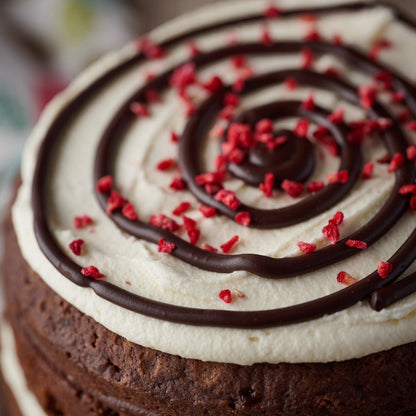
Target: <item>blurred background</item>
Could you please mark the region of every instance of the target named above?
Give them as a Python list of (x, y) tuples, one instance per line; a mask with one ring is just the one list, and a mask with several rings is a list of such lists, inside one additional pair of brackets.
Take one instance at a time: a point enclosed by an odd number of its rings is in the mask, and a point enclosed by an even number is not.
[[(20, 153), (24, 142), (43, 108), (50, 99), (67, 85), (87, 65), (108, 51), (116, 49), (166, 20), (207, 3), (225, 0), (0, 0), (0, 219), (9, 198), (10, 192), (10, 185), (18, 170)], [(390, 0), (393, 4), (400, 5), (415, 15), (416, 7), (416, 0)], [(237, 0), (238, 4), (247, 0)]]

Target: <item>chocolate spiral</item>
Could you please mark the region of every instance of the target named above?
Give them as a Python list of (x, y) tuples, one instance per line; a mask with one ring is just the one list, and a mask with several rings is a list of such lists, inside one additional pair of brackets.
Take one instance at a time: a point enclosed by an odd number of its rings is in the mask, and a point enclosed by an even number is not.
[[(45, 211), (46, 181), (51, 155), (65, 126), (98, 91), (109, 83), (115, 76), (144, 61), (144, 54), (139, 54), (98, 79), (71, 102), (58, 116), (48, 131), (40, 150), (33, 183), (32, 200), (35, 233), (39, 244), (45, 255), (62, 274), (78, 285), (91, 288), (100, 296), (127, 309), (152, 317), (185, 324), (249, 328), (260, 328), (294, 323), (316, 318), (347, 308), (371, 296), (371, 305), (377, 310), (414, 291), (416, 275), (393, 284), (416, 258), (416, 230), (412, 233), (406, 242), (389, 260), (394, 269), (386, 279), (381, 280), (376, 271), (353, 285), (328, 296), (298, 305), (265, 311), (241, 312), (188, 308), (161, 303), (135, 295), (105, 281), (92, 280), (80, 274), (80, 267), (64, 254), (55, 241), (48, 226)], [(190, 192), (201, 202), (216, 208), (222, 214), (233, 219), (237, 212), (249, 212), (251, 217), (250, 227), (264, 229), (282, 227), (298, 223), (321, 213), (333, 206), (347, 195), (361, 175), (360, 147), (347, 141), (348, 126), (328, 122), (328, 110), (318, 107), (313, 111), (305, 110), (299, 101), (281, 101), (246, 110), (235, 121), (252, 125), (264, 117), (277, 120), (291, 116), (302, 117), (327, 127), (336, 140), (341, 152), (340, 170), (348, 170), (349, 178), (347, 184), (332, 184), (291, 206), (270, 210), (259, 209), (242, 204), (236, 212), (218, 201), (195, 182), (195, 177), (202, 172), (196, 152), (222, 107), (225, 94), (231, 90), (231, 86), (224, 86), (204, 102), (190, 118), (183, 133), (179, 150), (179, 160), (182, 174)], [(395, 171), (396, 181), (390, 196), (374, 217), (366, 224), (344, 239), (310, 254), (297, 257), (275, 258), (254, 254), (226, 255), (208, 252), (189, 243), (168, 231), (138, 220), (133, 222), (117, 211), (109, 215), (119, 228), (135, 237), (156, 243), (162, 238), (175, 244), (174, 256), (202, 269), (222, 273), (242, 270), (270, 279), (286, 278), (313, 271), (353, 255), (357, 250), (344, 244), (350, 239), (365, 241), (369, 246), (384, 235), (401, 217), (408, 207), (408, 198), (397, 193), (401, 187), (414, 181), (416, 174), (415, 165), (408, 162)], [(407, 104), (416, 116), (416, 92), (410, 83), (392, 70), (371, 60), (353, 48), (317, 41), (304, 42), (286, 41), (265, 45), (258, 43), (237, 44), (198, 55), (191, 60), (197, 70), (234, 55), (246, 56), (297, 53), (307, 46), (315, 55), (332, 54), (370, 76), (380, 71), (388, 71), (392, 76), (394, 87), (404, 92)], [(93, 175), (94, 181), (113, 172), (114, 159), (119, 144), (135, 117), (130, 110), (131, 101), (145, 102), (149, 90), (162, 91), (168, 88), (175, 67), (158, 76), (134, 93), (119, 109), (103, 134), (97, 150)], [(308, 70), (291, 69), (256, 76), (247, 80), (241, 95), (249, 94), (261, 88), (282, 82), (290, 75), (302, 85), (323, 88), (334, 92), (341, 98), (355, 105), (360, 105), (360, 98), (355, 87), (346, 81)], [(308, 140), (300, 141), (293, 133), (287, 133), (289, 141), (286, 151), (294, 155), (292, 161), (272, 168), (278, 179), (306, 180), (313, 170), (314, 163)], [(257, 185), (264, 176), (265, 169), (283, 157), (277, 153), (267, 158), (258, 153), (240, 165), (229, 164), (228, 171), (251, 185)], [(202, 28), (166, 41), (161, 46), (169, 48), (197, 35), (233, 25), (265, 19), (263, 15), (255, 15)], [(390, 155), (406, 152), (407, 142), (399, 124), (394, 124), (382, 134), (382, 139)], [(332, 13), (340, 11), (371, 8), (375, 5), (360, 3), (310, 9), (300, 9), (283, 13), (282, 18), (304, 13)], [(387, 109), (378, 102), (367, 112), (370, 118), (394, 119)], [(101, 206), (106, 209), (108, 195), (97, 192), (96, 196)], [(396, 12), (397, 17), (413, 28), (416, 26)]]

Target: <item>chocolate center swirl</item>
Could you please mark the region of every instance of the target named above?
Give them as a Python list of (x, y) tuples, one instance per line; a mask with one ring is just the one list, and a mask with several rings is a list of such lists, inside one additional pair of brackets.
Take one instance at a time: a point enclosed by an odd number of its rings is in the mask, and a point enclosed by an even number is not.
[[(56, 243), (48, 226), (45, 212), (46, 180), (53, 144), (80, 106), (86, 103), (115, 76), (144, 59), (140, 54), (99, 79), (78, 96), (57, 118), (49, 130), (40, 150), (38, 163), (35, 172), (32, 199), (35, 233), (41, 248), (50, 261), (68, 278), (78, 285), (90, 287), (100, 296), (123, 307), (145, 315), (174, 322), (201, 325), (249, 328), (259, 328), (293, 323), (312, 319), (344, 309), (373, 294), (372, 306), (379, 308), (382, 296), (377, 290), (394, 282), (416, 258), (416, 230), (389, 261), (395, 268), (384, 281), (374, 272), (357, 283), (335, 293), (310, 302), (285, 308), (264, 311), (240, 312), (195, 309), (165, 304), (135, 295), (104, 281), (91, 280), (80, 273), (80, 267), (65, 255)], [(264, 117), (276, 120), (292, 116), (304, 117), (315, 123), (324, 125), (330, 130), (341, 150), (340, 170), (349, 170), (349, 181), (345, 184), (333, 184), (289, 207), (267, 210), (252, 207), (242, 204), (236, 212), (218, 201), (195, 182), (195, 177), (202, 172), (197, 152), (222, 107), (224, 96), (231, 88), (226, 86), (215, 93), (201, 105), (186, 125), (180, 144), (179, 157), (182, 174), (190, 192), (202, 203), (215, 207), (221, 214), (233, 219), (237, 212), (249, 212), (251, 216), (251, 227), (265, 229), (282, 227), (298, 223), (325, 211), (344, 198), (351, 190), (361, 174), (361, 159), (359, 146), (350, 143), (346, 138), (349, 127), (328, 122), (329, 111), (319, 107), (312, 111), (304, 110), (299, 101), (279, 101), (248, 110), (238, 116), (237, 121), (252, 124)], [(119, 228), (135, 237), (156, 243), (163, 238), (175, 244), (174, 256), (202, 269), (223, 273), (244, 270), (263, 277), (275, 279), (300, 275), (318, 269), (355, 254), (357, 250), (345, 245), (347, 239), (364, 240), (369, 246), (384, 235), (401, 217), (408, 206), (408, 198), (398, 194), (398, 190), (415, 179), (415, 165), (406, 162), (395, 172), (396, 180), (391, 194), (379, 211), (368, 223), (343, 240), (308, 255), (285, 258), (275, 258), (254, 254), (226, 255), (211, 253), (186, 242), (172, 233), (141, 221), (129, 221), (119, 211), (109, 215)], [(338, 57), (370, 76), (382, 70), (391, 72), (395, 88), (404, 91), (409, 109), (416, 115), (416, 96), (412, 85), (392, 70), (372, 61), (353, 48), (336, 46), (325, 42), (290, 42), (277, 42), (268, 46), (256, 43), (233, 45), (202, 54), (192, 59), (197, 69), (237, 54), (247, 55), (297, 53), (306, 46), (318, 55), (329, 53)], [(291, 162), (279, 164), (279, 155), (269, 156), (253, 153), (243, 165), (229, 165), (229, 171), (252, 186), (262, 181), (266, 167), (268, 172), (273, 171), (279, 180), (290, 178), (304, 181), (314, 168), (314, 159), (309, 157), (311, 144), (305, 139), (303, 145), (296, 142), (300, 139), (289, 133), (288, 153), (294, 153)], [(94, 172), (94, 181), (113, 171), (114, 155), (128, 128), (135, 119), (128, 107), (132, 101), (145, 102), (148, 90), (161, 91), (168, 88), (173, 68), (154, 79), (130, 97), (117, 113), (103, 135), (97, 150)], [(341, 98), (355, 105), (361, 105), (357, 89), (346, 81), (307, 70), (294, 69), (266, 74), (247, 79), (242, 95), (248, 94), (270, 85), (281, 83), (290, 75), (303, 85), (326, 89), (335, 92)], [(381, 136), (390, 155), (406, 152), (407, 142), (399, 125), (394, 124)], [(184, 40), (205, 32), (224, 27), (222, 23), (179, 36), (164, 43), (163, 47), (171, 47)], [(316, 13), (375, 7), (366, 3), (307, 10)], [(371, 118), (394, 118), (380, 103), (376, 103), (368, 113)], [(254, 16), (226, 23), (230, 25), (250, 21), (260, 20), (264, 16)], [(98, 202), (105, 210), (108, 195), (97, 193)], [(393, 289), (395, 299), (409, 293), (401, 284), (399, 297)], [(414, 287), (409, 283), (406, 288)]]

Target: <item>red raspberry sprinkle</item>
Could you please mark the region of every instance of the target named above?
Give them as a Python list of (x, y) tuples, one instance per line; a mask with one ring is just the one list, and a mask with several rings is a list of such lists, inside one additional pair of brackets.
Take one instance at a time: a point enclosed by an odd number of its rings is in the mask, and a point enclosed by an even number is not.
[(180, 142), (179, 141), (180, 139), (178, 135), (173, 131), (171, 131), (170, 134), (170, 141), (174, 143)]
[(410, 200), (410, 208), (415, 211), (416, 209), (416, 195), (413, 195)]
[(204, 187), (206, 192), (211, 195), (213, 195), (217, 193), (221, 188), (222, 190), (222, 186), (218, 184), (214, 184), (207, 183)]
[(273, 173), (266, 173), (264, 178), (264, 182), (259, 185), (260, 190), (261, 190), (266, 198), (268, 198), (272, 196), (273, 186), (274, 188), (274, 182), (275, 178)]
[(344, 119), (344, 115), (345, 111), (343, 108), (336, 109), (333, 113), (329, 115), (327, 119), (331, 122), (337, 124), (343, 123)]
[(228, 107), (236, 107), (239, 105), (240, 101), (240, 96), (234, 93), (227, 93), (224, 98), (224, 105)]
[(87, 215), (82, 215), (84, 216), (78, 216), (74, 217), (74, 228), (77, 229), (81, 229), (93, 224), (93, 220)]
[(272, 46), (273, 44), (273, 40), (270, 33), (269, 29), (267, 25), (263, 25), (262, 27), (261, 36), (261, 42), (266, 46)]
[(244, 226), (249, 226), (251, 222), (251, 216), (249, 212), (240, 212), (235, 216), (235, 219), (236, 223), (237, 223)]
[(307, 189), (308, 193), (315, 193), (319, 191), (325, 187), (325, 185), (323, 181), (314, 181), (316, 182), (311, 182), (307, 185)]
[(239, 69), (245, 67), (247, 61), (245, 56), (240, 54), (238, 55), (234, 55), (231, 59), (232, 66), (237, 69)]
[(174, 232), (178, 230), (180, 227), (176, 222), (176, 221), (169, 217), (163, 214), (157, 214), (150, 217), (149, 223), (154, 226), (164, 229), (170, 232)]
[(379, 276), (383, 279), (387, 278), (393, 269), (393, 265), (387, 262), (381, 261), (378, 264), (378, 272)]
[(200, 186), (202, 186), (208, 183), (213, 183), (220, 184), (224, 181), (225, 175), (225, 171), (219, 171), (215, 172), (211, 172), (205, 173), (200, 174), (195, 177), (195, 183)]
[(267, 7), (264, 13), (264, 15), (266, 18), (273, 19), (278, 18), (282, 15), (282, 11), (274, 5), (272, 3), (271, 5)]
[(304, 38), (305, 41), (318, 41), (322, 38), (321, 37), (319, 33), (316, 28), (312, 28)]
[(245, 79), (241, 77), (239, 77), (234, 83), (232, 89), (236, 92), (240, 92), (244, 89), (245, 83)]
[(215, 75), (210, 79), (210, 80), (203, 84), (202, 85), (203, 88), (212, 94), (216, 92), (224, 87), (224, 84), (222, 80), (219, 76)]
[(367, 247), (367, 243), (362, 241), (356, 240), (352, 240), (350, 239), (346, 241), (346, 244), (347, 246), (359, 249), (366, 249)]
[(234, 210), (238, 209), (238, 208), (241, 204), (240, 200), (236, 197), (234, 191), (223, 189), (219, 190), (214, 196), (215, 200), (220, 201), (231, 209)]
[(157, 170), (164, 171), (166, 171), (174, 169), (176, 166), (176, 160), (172, 158), (168, 158), (161, 161), (157, 164)]
[(405, 157), (400, 153), (396, 153), (392, 158), (389, 165), (388, 170), (389, 173), (395, 172), (397, 169), (405, 163)]
[(287, 194), (293, 198), (296, 198), (300, 196), (303, 191), (304, 187), (305, 186), (301, 183), (285, 179), (287, 180), (282, 181), (281, 187)]
[(229, 121), (234, 117), (235, 113), (235, 107), (233, 106), (226, 106), (219, 112), (218, 116), (220, 119)]
[(150, 103), (159, 103), (161, 100), (159, 95), (157, 91), (153, 89), (150, 89), (146, 91), (146, 100)]
[(184, 180), (180, 177), (174, 177), (169, 186), (172, 189), (176, 191), (184, 190), (186, 188), (186, 184)]
[(377, 59), (382, 49), (390, 48), (392, 45), (391, 41), (387, 39), (381, 38), (374, 43), (369, 53), (370, 59), (374, 60), (378, 60)]
[(216, 209), (213, 207), (206, 206), (204, 205), (200, 205), (198, 208), (198, 210), (202, 213), (204, 217), (208, 218), (216, 215)]
[(288, 76), (285, 80), (285, 82), (284, 83), (286, 88), (290, 91), (291, 91), (297, 88), (298, 87), (298, 83), (296, 79), (294, 77)]
[(128, 219), (134, 221), (138, 220), (139, 218), (139, 217), (133, 205), (134, 204), (128, 203), (122, 208), (122, 215)]
[(323, 236), (332, 244), (334, 244), (338, 241), (339, 237), (339, 232), (338, 228), (335, 224), (330, 222), (329, 224), (323, 227), (322, 232)]
[(272, 120), (268, 119), (269, 118), (264, 118), (257, 122), (255, 128), (257, 134), (270, 133), (273, 131), (273, 124)]
[(202, 243), (201, 247), (205, 250), (213, 253), (217, 253), (218, 251), (218, 249), (206, 243)]
[(172, 212), (172, 214), (176, 216), (180, 216), (191, 208), (191, 204), (188, 202), (181, 202)]
[(136, 116), (141, 117), (148, 117), (150, 116), (150, 112), (149, 109), (145, 104), (137, 102), (133, 102), (130, 106), (130, 109)]
[(158, 45), (151, 40), (146, 35), (138, 40), (137, 44), (139, 52), (141, 52), (145, 54), (147, 58), (152, 59), (159, 59), (165, 56), (165, 50), (159, 45)]
[(78, 256), (82, 255), (81, 254), (82, 247), (84, 243), (84, 240), (80, 239), (79, 239), (72, 241), (69, 245), (69, 247), (74, 254)]
[(372, 108), (375, 103), (376, 99), (377, 90), (375, 87), (370, 85), (371, 86), (360, 86), (358, 90), (358, 91), (360, 98), (361, 105), (364, 109), (368, 110)]
[(169, 254), (176, 248), (175, 244), (172, 243), (167, 241), (162, 238), (160, 238), (158, 244), (158, 252), (168, 253)]
[(106, 212), (108, 215), (115, 211), (116, 210), (122, 207), (126, 202), (125, 198), (117, 191), (116, 190), (112, 190), (108, 199), (107, 200), (107, 205)]
[(105, 277), (105, 275), (101, 273), (100, 272), (96, 267), (91, 265), (91, 266), (86, 267), (81, 269), (81, 273), (85, 276), (97, 279)]
[(188, 87), (196, 82), (196, 77), (195, 64), (191, 62), (188, 62), (174, 70), (170, 80), (170, 85), (177, 88), (181, 93)]
[(362, 171), (362, 177), (363, 179), (367, 179), (371, 178), (373, 171), (374, 167), (374, 163), (370, 161), (365, 164)]
[(335, 34), (333, 37), (333, 44), (336, 46), (342, 46), (343, 44), (343, 40), (340, 34)]
[(302, 102), (302, 108), (306, 110), (313, 111), (315, 110), (316, 106), (314, 100), (314, 94), (312, 93), (310, 93), (306, 99)]
[(105, 193), (109, 192), (112, 186), (113, 182), (113, 177), (110, 175), (106, 175), (99, 179), (96, 183), (96, 190), (101, 193)]
[(229, 153), (228, 158), (229, 162), (236, 164), (240, 164), (244, 161), (245, 157), (245, 154), (241, 149), (237, 148), (235, 149), (234, 149)]
[(195, 245), (197, 242), (200, 236), (200, 231), (197, 227), (196, 222), (190, 218), (185, 216), (183, 216), (184, 226), (187, 232), (191, 244)]
[(227, 157), (224, 155), (220, 154), (216, 157), (215, 162), (215, 167), (217, 172), (224, 171), (226, 171), (225, 170), (227, 163)]
[(314, 252), (316, 249), (316, 245), (314, 244), (307, 243), (305, 242), (297, 241), (297, 245), (300, 251), (304, 253), (304, 254), (308, 254)]
[(227, 254), (228, 253), (230, 252), (234, 245), (238, 242), (239, 238), (237, 235), (235, 235), (228, 241), (222, 245), (220, 246), (223, 252)]
[(401, 195), (411, 194), (415, 194), (416, 192), (416, 185), (412, 184), (407, 184), (409, 185), (405, 185), (400, 188), (398, 193)]
[(341, 211), (337, 211), (334, 215), (332, 219), (330, 219), (328, 223), (333, 224), (336, 226), (340, 225), (343, 221), (344, 217), (344, 215)]
[(349, 286), (357, 282), (358, 280), (346, 272), (342, 271), (340, 272), (339, 272), (337, 276), (337, 280), (338, 282)]
[(314, 56), (310, 48), (303, 48), (301, 51), (301, 57), (302, 61), (301, 65), (302, 69), (308, 69), (312, 66), (314, 58)]
[(346, 170), (342, 170), (342, 171), (331, 173), (327, 175), (326, 179), (329, 184), (340, 183), (344, 184), (348, 182), (349, 178), (349, 172)]
[(201, 52), (195, 41), (190, 41), (187, 46), (190, 53), (191, 57), (195, 57), (199, 55)]
[(381, 157), (376, 160), (378, 162), (376, 163), (383, 164), (389, 164), (391, 159), (389, 153), (386, 153), (385, 155)]
[(402, 91), (396, 91), (391, 94), (391, 102), (393, 103), (400, 104), (404, 102), (405, 100), (405, 93)]
[(219, 296), (220, 299), (226, 303), (230, 303), (232, 302), (232, 298), (231, 291), (229, 289), (225, 289), (225, 290), (220, 291)]
[(326, 76), (327, 75), (336, 78), (338, 78), (340, 76), (341, 72), (339, 69), (333, 66), (329, 66), (324, 72)]
[(416, 145), (410, 145), (406, 150), (406, 155), (408, 160), (411, 161), (416, 161)]
[(309, 128), (309, 120), (307, 119), (302, 119), (300, 120), (299, 120), (294, 130), (295, 134), (300, 137), (303, 138), (307, 137), (308, 132)]
[(410, 131), (416, 132), (416, 121), (412, 121), (406, 124), (406, 129)]

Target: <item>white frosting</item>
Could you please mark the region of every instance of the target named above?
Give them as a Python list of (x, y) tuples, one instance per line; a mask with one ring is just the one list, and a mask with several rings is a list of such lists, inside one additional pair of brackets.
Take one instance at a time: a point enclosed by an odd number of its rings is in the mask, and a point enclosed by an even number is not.
[[(189, 52), (185, 45), (178, 46), (163, 60), (138, 66), (118, 79), (83, 110), (65, 134), (65, 139), (56, 154), (50, 185), (49, 211), (51, 228), (64, 250), (82, 267), (94, 264), (107, 276), (107, 280), (141, 296), (186, 307), (235, 310), (261, 310), (289, 306), (324, 296), (344, 288), (335, 278), (341, 269), (360, 279), (376, 269), (379, 260), (388, 260), (416, 226), (416, 216), (407, 213), (396, 227), (372, 247), (345, 261), (306, 275), (280, 280), (263, 279), (244, 272), (221, 274), (201, 270), (168, 255), (158, 253), (155, 245), (135, 239), (119, 230), (101, 210), (93, 194), (92, 171), (95, 149), (101, 135), (117, 109), (143, 81), (143, 74), (150, 70), (157, 72), (186, 60)], [(66, 105), (96, 78), (134, 53), (134, 45), (99, 61), (84, 73), (48, 107), (27, 144), (22, 167), (23, 183), (13, 210), (13, 218), (23, 255), (30, 265), (60, 296), (111, 330), (138, 344), (188, 358), (242, 364), (261, 362), (321, 362), (354, 358), (416, 340), (416, 294), (381, 312), (373, 312), (365, 301), (336, 314), (309, 322), (263, 330), (247, 330), (186, 326), (145, 317), (119, 307), (96, 296), (91, 290), (75, 286), (55, 269), (38, 248), (34, 235), (30, 202), (31, 182), (38, 148), (49, 125)], [(189, 201), (193, 208), (185, 214), (196, 220), (201, 230), (201, 241), (218, 247), (236, 234), (241, 238), (233, 253), (253, 252), (275, 257), (299, 255), (295, 241), (313, 242), (322, 248), (326, 243), (320, 230), (338, 209), (344, 213), (346, 221), (340, 226), (341, 237), (348, 235), (375, 215), (391, 191), (395, 176), (387, 173), (386, 165), (376, 165), (373, 179), (366, 181), (359, 181), (349, 196), (334, 208), (306, 222), (279, 230), (258, 230), (241, 227), (221, 215), (205, 220), (197, 209), (199, 204), (189, 192), (173, 192), (168, 186), (175, 173), (158, 172), (154, 167), (161, 159), (177, 156), (177, 146), (169, 141), (169, 131), (181, 132), (186, 121), (183, 109), (173, 91), (163, 95), (163, 102), (152, 107), (152, 117), (138, 120), (124, 139), (118, 156), (115, 175), (117, 186), (135, 206), (144, 221), (157, 212), (169, 215), (180, 202)], [(386, 36), (394, 42), (394, 49), (383, 52), (382, 58), (411, 79), (416, 78), (416, 69), (406, 51), (416, 48), (416, 35), (395, 20), (389, 10), (380, 7), (370, 11), (323, 16), (318, 23), (319, 31), (328, 38), (339, 32), (346, 43), (367, 51), (375, 38)], [(161, 41), (173, 35), (224, 19), (263, 10), (267, 2), (255, 0), (245, 2), (217, 4), (179, 19), (157, 29), (150, 37)], [(293, 199), (277, 191), (272, 199), (265, 199), (258, 189), (244, 186), (240, 180), (229, 179), (224, 187), (234, 190), (246, 204), (269, 208), (295, 203)], [(289, 93), (280, 85), (249, 96), (242, 103), (242, 109), (277, 99), (304, 99), (311, 90), (302, 88)], [(269, 21), (269, 27), (275, 39), (300, 39), (308, 32), (308, 25), (295, 19)], [(250, 63), (257, 73), (298, 66), (300, 56), (250, 57)], [(316, 90), (315, 100), (328, 109), (345, 106), (349, 120), (363, 117), (361, 111), (339, 101), (331, 92)], [(370, 81), (333, 57), (323, 56), (314, 65), (320, 70), (332, 65), (343, 69), (355, 84)], [(317, 155), (319, 165), (311, 180), (324, 178), (326, 173), (337, 170), (339, 161), (321, 149)], [(204, 52), (223, 46), (228, 29), (194, 38)], [(226, 81), (232, 82), (234, 74), (228, 62), (220, 62), (198, 72), (201, 79), (206, 79), (218, 72)], [(261, 26), (257, 23), (234, 27), (233, 31), (242, 41), (258, 39)], [(73, 230), (73, 217), (85, 213), (91, 216), (95, 223), (93, 229)], [(247, 296), (226, 305), (218, 297), (220, 290), (239, 289)], [(386, 151), (375, 141), (370, 141), (363, 148), (366, 160), (374, 160)], [(84, 238), (87, 250), (81, 257), (73, 256), (67, 245), (76, 238)], [(213, 169), (212, 158), (218, 145), (215, 139), (208, 139), (206, 169)], [(285, 0), (277, 3), (283, 7), (299, 6), (305, 2)], [(337, 3), (321, 0), (308, 1), (308, 6)]]
[(0, 360), (3, 377), (14, 397), (21, 413), (24, 416), (47, 416), (43, 409), (41, 407), (37, 399), (27, 386), (24, 373), (21, 367), (17, 356), (14, 336), (13, 332), (9, 325), (4, 321), (2, 321), (0, 327), (0, 337), (1, 343)]

